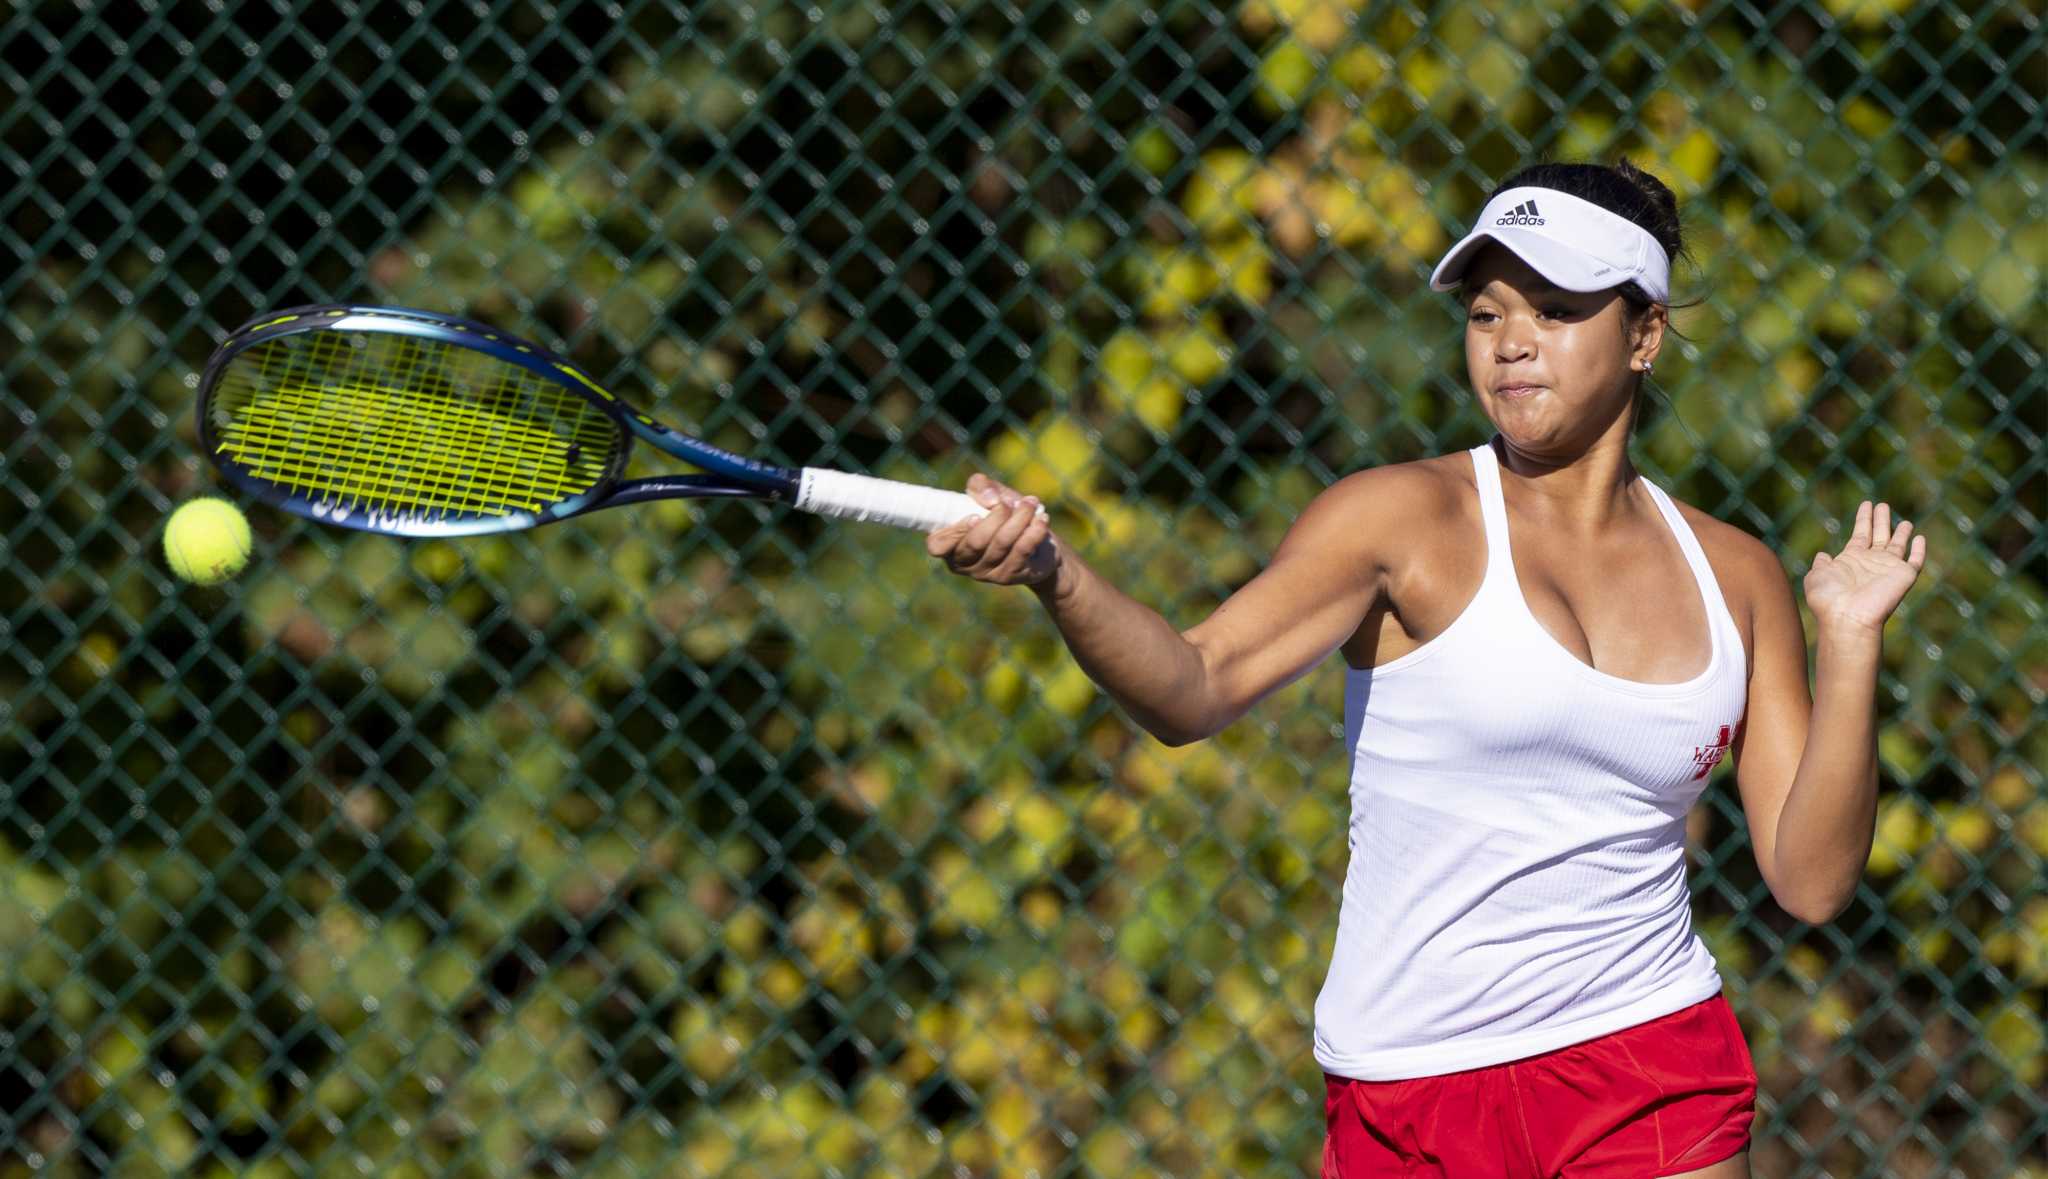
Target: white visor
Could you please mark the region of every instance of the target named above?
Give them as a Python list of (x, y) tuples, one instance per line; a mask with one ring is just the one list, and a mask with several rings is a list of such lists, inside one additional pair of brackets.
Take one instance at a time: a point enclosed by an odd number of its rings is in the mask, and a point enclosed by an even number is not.
[(1591, 202), (1550, 188), (1518, 187), (1502, 192), (1484, 207), (1474, 229), (1445, 254), (1431, 276), (1431, 288), (1444, 292), (1458, 287), (1471, 260), (1490, 240), (1506, 247), (1558, 288), (1578, 292), (1605, 290), (1632, 281), (1654, 302), (1668, 303), (1670, 258), (1652, 235), (1632, 221)]

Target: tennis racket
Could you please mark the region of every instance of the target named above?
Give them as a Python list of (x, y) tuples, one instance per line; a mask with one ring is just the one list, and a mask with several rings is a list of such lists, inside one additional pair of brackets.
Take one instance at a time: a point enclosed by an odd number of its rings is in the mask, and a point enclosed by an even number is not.
[[(213, 354), (202, 375), (197, 413), (202, 448), (230, 482), (255, 497), (321, 523), (399, 536), (444, 537), (525, 529), (601, 509), (670, 498), (743, 497), (781, 501), (824, 516), (928, 530), (986, 512), (962, 493), (818, 468), (789, 468), (744, 457), (679, 432), (616, 398), (567, 360), (541, 347), (478, 323), (436, 313), (385, 307), (322, 305), (275, 311), (238, 328)], [(705, 473), (623, 479), (636, 438)]]

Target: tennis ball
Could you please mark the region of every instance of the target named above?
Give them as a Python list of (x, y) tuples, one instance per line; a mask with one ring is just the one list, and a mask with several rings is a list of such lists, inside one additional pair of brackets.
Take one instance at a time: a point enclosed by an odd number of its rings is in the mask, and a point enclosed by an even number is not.
[(226, 500), (208, 497), (191, 501), (176, 509), (165, 528), (163, 546), (168, 565), (177, 576), (193, 583), (208, 585), (223, 581), (241, 570), (251, 554), (252, 542), (250, 527), (240, 510)]

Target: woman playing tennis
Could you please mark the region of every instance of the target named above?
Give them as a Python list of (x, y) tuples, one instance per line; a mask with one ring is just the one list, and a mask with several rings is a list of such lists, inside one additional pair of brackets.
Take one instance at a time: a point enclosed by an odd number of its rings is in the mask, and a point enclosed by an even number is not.
[(1827, 922), (1849, 903), (1872, 844), (1876, 788), (1874, 705), (1882, 628), (1925, 562), (1925, 542), (1883, 504), (1861, 504), (1844, 550), (1816, 556), (1803, 584), (1818, 634), (1812, 695), (1802, 621), (1777, 557), (1756, 539), (1671, 498), (1632, 469), (1627, 448), (1639, 393), (1667, 335), (1671, 262), (1683, 252), (1675, 199), (1661, 181), (1628, 165), (1537, 165), (1507, 180), (1436, 269), (1431, 284), (1463, 301), (1469, 384), (1497, 433), (1486, 446), (1350, 475), (1316, 497), (1290, 529), (1266, 570), (1185, 633), (1111, 586), (1050, 532), (1034, 501), (977, 474), (968, 489), (991, 514), (932, 532), (927, 547), (953, 571), (990, 583), (1031, 585), (1084, 669), (1151, 733), (1173, 745), (1210, 736), (1335, 651), (1345, 660), (1350, 855), (1332, 964), (1315, 1008), (1315, 1056), (1327, 1075), (1325, 1176), (1743, 1177), (1757, 1077), (1713, 961), (1689, 923), (1684, 821), (1717, 761), (1731, 755), (1761, 876), (1782, 908), (1806, 922)]

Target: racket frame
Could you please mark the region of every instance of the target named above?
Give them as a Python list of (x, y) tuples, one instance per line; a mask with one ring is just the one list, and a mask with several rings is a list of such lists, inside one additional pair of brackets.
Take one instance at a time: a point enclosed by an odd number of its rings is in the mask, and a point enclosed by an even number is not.
[[(328, 524), (406, 537), (460, 536), (523, 530), (603, 508), (663, 498), (740, 497), (795, 501), (802, 478), (798, 470), (747, 458), (672, 429), (610, 393), (569, 360), (545, 348), (483, 324), (441, 313), (408, 308), (320, 303), (263, 314), (238, 328), (214, 351), (202, 374), (196, 422), (201, 448), (236, 488), (289, 512)], [(436, 520), (428, 513), (387, 513), (306, 495), (244, 472), (226, 453), (210, 419), (213, 391), (236, 356), (254, 346), (291, 335), (322, 331), (373, 332), (403, 335), (471, 350), (525, 369), (584, 398), (621, 427), (621, 442), (602, 476), (590, 489), (533, 511), (515, 511), (499, 516)], [(624, 480), (635, 438), (708, 473), (703, 475), (672, 475)]]

